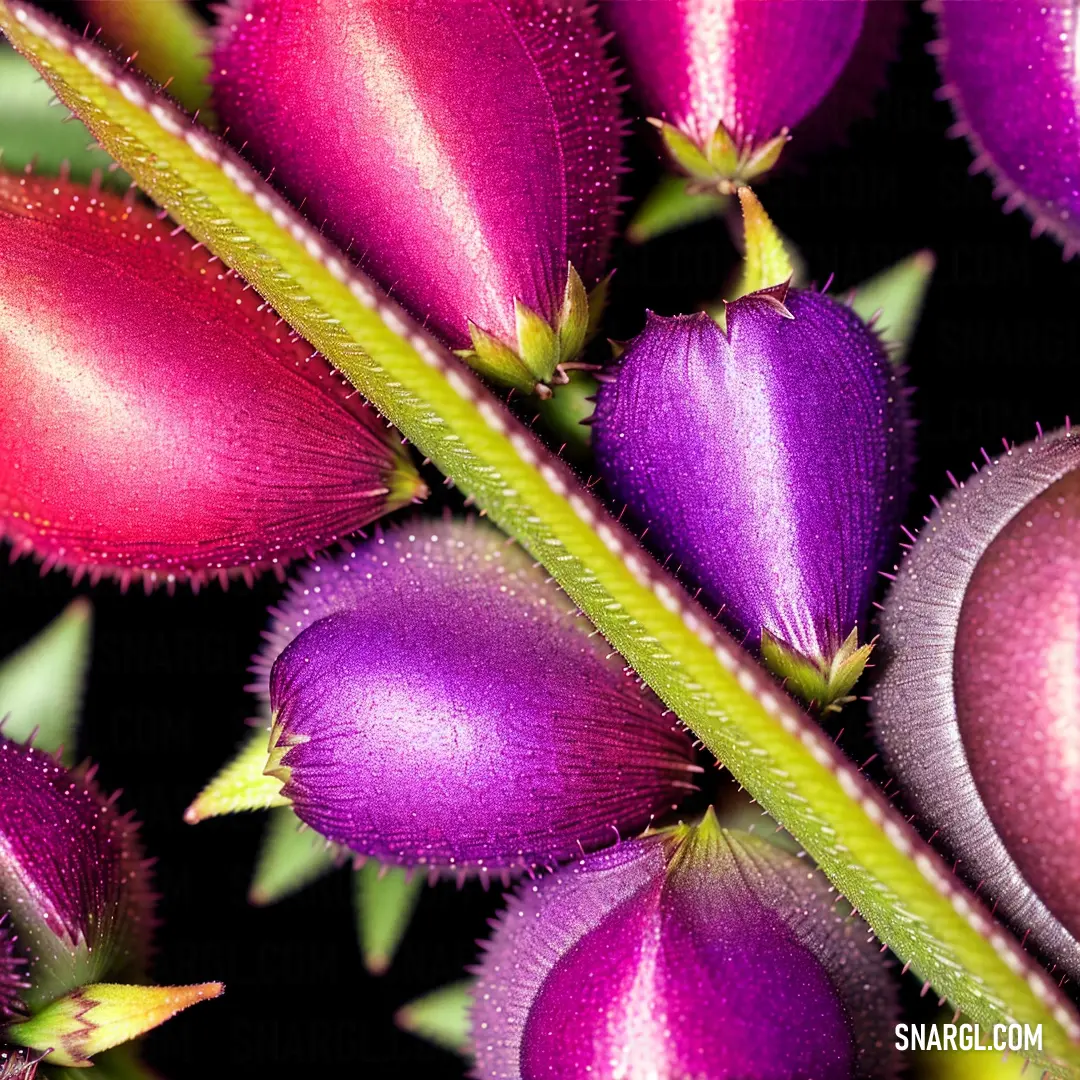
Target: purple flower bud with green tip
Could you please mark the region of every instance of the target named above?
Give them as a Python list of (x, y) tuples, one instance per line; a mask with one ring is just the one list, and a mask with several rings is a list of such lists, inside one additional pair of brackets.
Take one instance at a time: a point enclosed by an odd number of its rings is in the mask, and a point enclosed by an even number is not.
[(599, 392), (592, 430), (599, 466), (617, 503), (626, 503), (660, 554), (671, 555), (736, 630), (761, 645), (765, 659), (801, 696), (824, 705), (848, 693), (868, 655), (857, 643), (883, 560), (893, 545), (904, 501), (909, 453), (905, 398), (899, 376), (875, 334), (846, 306), (822, 294), (780, 288), (755, 292), (727, 305), (727, 333), (705, 314), (663, 319), (650, 313), (645, 330), (630, 343), (610, 381)]
[(558, 1078), (693, 1077), (697, 1080), (781, 1080), (801, 1078), (887, 1078), (898, 1068), (890, 1030), (897, 1011), (895, 991), (878, 948), (866, 939), (865, 928), (836, 909), (836, 896), (822, 876), (795, 857), (749, 834), (722, 830), (711, 810), (699, 826), (673, 829), (593, 854), (536, 882), (526, 882), (513, 897), (485, 950), (473, 996), (472, 1025), (475, 1076), (484, 1080), (554, 1080)]
[(96, 789), (91, 770), (68, 770), (51, 756), (0, 736), (0, 930), (0, 1049), (21, 1047), (42, 1052), (47, 1063), (72, 1066), (90, 1065), (92, 1056), (136, 1037), (198, 1000), (219, 995), (222, 988), (216, 983), (184, 987), (132, 986), (144, 977), (153, 919), (153, 899), (136, 826)]
[(942, 94), (952, 101), (958, 120), (953, 132), (966, 135), (976, 155), (973, 171), (988, 169), (995, 180), (995, 194), (1006, 196), (1006, 212), (1022, 206), (1034, 222), (1034, 234), (1048, 230), (1063, 244), (1066, 259), (1080, 250), (1080, 85), (1076, 77), (1076, 13), (1073, 5), (1032, 0), (997, 0), (993, 3), (970, 3), (965, 0), (941, 0), (936, 4), (940, 39), (935, 47), (945, 84)]
[(480, 872), (529, 868), (574, 857), (648, 825), (653, 815), (672, 809), (690, 788), (691, 745), (671, 714), (637, 680), (528, 555), (485, 524), (416, 522), (308, 570), (285, 603), (282, 620), (304, 628), (276, 659), (269, 681), (274, 725), (268, 773), (280, 778), (297, 815), (324, 837), (355, 852), (384, 862)]
[(866, 0), (622, 0), (606, 7), (635, 83), (675, 160), (692, 176), (704, 182), (746, 182), (773, 167), (787, 139), (787, 133), (823, 99), (845, 67), (862, 29)]
[(1080, 438), (1066, 430), (1007, 451), (951, 493), (929, 519), (899, 570), (881, 615), (883, 666), (871, 701), (877, 734), (887, 761), (924, 826), (935, 829), (970, 880), (981, 882), (980, 893), (1012, 924), (1075, 978), (1080, 972), (1080, 768), (1075, 748), (1080, 722), (1080, 653), (1077, 648), (1080, 592)]
[(583, 0), (322, 0), (234, 0), (220, 31), (212, 72), (217, 108), (233, 140), (296, 198), (310, 217), (413, 311), (487, 376), (526, 391), (551, 379), (561, 363), (576, 359), (590, 327), (587, 290), (602, 278), (615, 228), (622, 126), (616, 84), (592, 10)]

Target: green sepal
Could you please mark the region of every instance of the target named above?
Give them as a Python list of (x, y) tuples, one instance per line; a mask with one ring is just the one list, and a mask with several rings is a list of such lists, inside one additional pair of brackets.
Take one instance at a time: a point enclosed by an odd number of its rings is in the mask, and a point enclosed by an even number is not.
[(382, 864), (369, 859), (355, 874), (355, 904), (359, 942), (365, 967), (371, 974), (382, 975), (388, 970), (408, 927), (425, 883), (424, 875), (401, 867)]
[(714, 167), (698, 144), (673, 125), (655, 118), (649, 118), (649, 123), (659, 130), (664, 144), (672, 159), (690, 176), (705, 182), (714, 182), (719, 178)]
[(262, 844), (248, 895), (249, 902), (257, 906), (268, 906), (288, 897), (335, 869), (338, 859), (335, 849), (313, 830), (305, 828), (289, 806), (271, 809), (264, 832)]
[(465, 980), (448, 985), (412, 1001), (399, 1010), (395, 1018), (398, 1027), (443, 1049), (464, 1056), (470, 1056), (470, 1039), (471, 982)]
[(731, 204), (730, 196), (721, 194), (714, 189), (702, 189), (692, 181), (683, 176), (667, 175), (662, 178), (645, 198), (627, 228), (626, 237), (632, 244), (641, 244), (672, 231), (715, 217), (722, 216)]
[(563, 444), (563, 456), (578, 463), (588, 459), (591, 453), (591, 429), (585, 422), (589, 420), (596, 407), (592, 399), (598, 389), (596, 378), (584, 371), (569, 372), (568, 381), (564, 384), (553, 386), (551, 397), (537, 401), (537, 411), (546, 427), (556, 436), (556, 445)]
[(771, 671), (784, 681), (789, 691), (823, 711), (835, 711), (840, 707), (862, 674), (874, 646), (872, 642), (859, 647), (857, 626), (852, 631), (831, 660), (824, 662), (806, 657), (763, 628), (761, 634), (762, 658)]
[(743, 271), (733, 299), (790, 282), (794, 273), (794, 266), (785, 248), (783, 239), (756, 196), (749, 187), (742, 187), (737, 191), (743, 219), (744, 255)]
[(738, 146), (733, 136), (723, 123), (719, 123), (707, 145), (707, 154), (708, 162), (720, 177), (734, 177), (738, 173), (740, 162), (740, 155)]
[(267, 732), (259, 730), (247, 740), (233, 760), (226, 765), (201, 792), (185, 812), (184, 819), (190, 824), (195, 824), (208, 818), (242, 811), (261, 810), (291, 805), (281, 794), (282, 779), (266, 774), (269, 757)]
[(96, 173), (103, 177), (104, 185), (115, 190), (124, 190), (131, 184), (129, 175), (119, 170), (108, 172), (114, 160), (104, 151), (87, 149), (95, 139), (81, 122), (69, 119), (68, 110), (62, 106), (49, 106), (54, 99), (53, 91), (26, 60), (5, 45), (0, 45), (0, 164), (6, 171), (17, 171), (33, 165), (35, 171), (44, 175), (58, 175), (66, 161), (71, 179), (80, 182), (90, 182)]
[(518, 353), (521, 361), (534, 378), (534, 383), (546, 384), (550, 381), (560, 361), (559, 338), (550, 324), (540, 315), (519, 299), (515, 299), (515, 312)]
[(746, 182), (756, 179), (774, 167), (790, 137), (786, 128), (777, 135), (758, 147), (752, 148), (744, 156), (739, 166), (737, 175), (735, 179)]
[(591, 321), (590, 300), (580, 277), (573, 265), (568, 263), (568, 274), (563, 303), (559, 318), (558, 333), (558, 352), (560, 364), (574, 361), (581, 354), (587, 339)]
[(125, 1043), (157, 1027), (181, 1011), (201, 1001), (219, 997), (225, 989), (221, 983), (207, 983), (189, 986), (169, 987), (134, 986), (118, 984), (93, 984), (79, 988), (50, 1003), (24, 1022), (10, 1025), (3, 1031), (4, 1039), (12, 1044), (40, 1051), (49, 1051), (45, 1062), (66, 1066), (86, 1066), (92, 1064), (93, 1056)]
[(457, 350), (457, 355), (483, 376), (496, 384), (512, 387), (526, 394), (533, 392), (536, 380), (512, 348), (470, 321), (469, 327), (473, 350)]
[(3, 733), (9, 738), (25, 743), (37, 728), (33, 741), (35, 747), (54, 754), (63, 747), (62, 762), (72, 764), (75, 755), (78, 724), (90, 654), (93, 609), (87, 600), (80, 598), (71, 603), (59, 616), (27, 644), (0, 664), (0, 718), (4, 718)]
[(598, 282), (588, 294), (588, 323), (586, 339), (591, 341), (599, 331), (610, 296), (610, 288), (613, 275), (613, 271)]
[(936, 265), (935, 255), (930, 250), (921, 250), (876, 275), (857, 287), (851, 306), (862, 319), (869, 323), (877, 313), (881, 313), (874, 325), (890, 348), (890, 354), (895, 363), (902, 363), (906, 357), (915, 334)]

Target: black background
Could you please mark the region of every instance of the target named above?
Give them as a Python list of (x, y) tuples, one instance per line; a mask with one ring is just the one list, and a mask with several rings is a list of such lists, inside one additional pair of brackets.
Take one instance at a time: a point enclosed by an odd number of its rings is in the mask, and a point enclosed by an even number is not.
[[(227, 995), (170, 1022), (147, 1040), (148, 1057), (171, 1080), (233, 1076), (461, 1076), (460, 1062), (394, 1029), (392, 1013), (410, 999), (460, 976), (498, 903), (497, 894), (443, 884), (424, 893), (415, 921), (392, 971), (378, 980), (364, 974), (356, 948), (347, 872), (339, 872), (272, 909), (252, 909), (245, 899), (263, 819), (250, 815), (187, 827), (180, 816), (198, 789), (234, 750), (253, 705), (243, 690), (249, 658), (281, 586), (269, 577), (253, 587), (122, 595), (112, 584), (74, 590), (65, 574), (40, 575), (34, 563), (0, 567), (0, 656), (42, 628), (78, 592), (90, 595), (95, 611), (95, 645), (80, 750), (99, 763), (103, 785), (124, 790), (121, 805), (138, 811), (148, 851), (160, 858), (155, 872), (163, 921), (154, 975), (163, 983), (224, 979)], [(924, 47), (934, 34), (930, 18), (912, 5), (887, 90), (878, 97), (874, 118), (855, 123), (845, 144), (808, 158), (804, 168), (775, 177), (759, 192), (779, 227), (797, 242), (819, 281), (833, 271), (839, 286), (853, 285), (923, 246), (940, 259), (926, 312), (910, 357), (920, 456), (909, 522), (919, 522), (932, 493), (946, 488), (945, 469), (965, 474), (981, 449), (1033, 437), (1035, 421), (1055, 428), (1075, 398), (1079, 329), (1080, 265), (1062, 263), (1059, 248), (1051, 239), (1031, 240), (1023, 214), (1003, 216), (986, 176), (970, 178), (967, 144), (946, 139), (951, 110), (934, 98), (938, 74)], [(716, 298), (736, 259), (724, 225), (715, 221), (616, 255), (618, 273), (607, 333), (625, 339), (641, 327), (645, 306), (670, 315)], [(639, 124), (631, 152), (635, 173), (627, 179), (627, 193), (640, 198), (660, 172), (653, 146)], [(845, 744), (859, 750), (861, 717), (857, 708), (844, 715)]]

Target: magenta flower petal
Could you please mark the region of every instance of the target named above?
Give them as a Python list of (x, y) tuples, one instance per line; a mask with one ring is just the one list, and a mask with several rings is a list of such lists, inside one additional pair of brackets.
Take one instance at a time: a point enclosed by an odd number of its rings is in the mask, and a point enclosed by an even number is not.
[(763, 631), (826, 670), (851, 632), (864, 624), (882, 560), (893, 545), (905, 495), (909, 455), (905, 401), (898, 375), (877, 338), (851, 310), (822, 294), (792, 291), (786, 295), (786, 313), (769, 294), (752, 294), (729, 305), (726, 334), (705, 314), (668, 319), (650, 315), (645, 330), (627, 347), (612, 381), (600, 388), (592, 432), (599, 465), (617, 503), (626, 503), (663, 555), (671, 554), (735, 628), (756, 643)]
[(89, 773), (68, 770), (47, 754), (0, 737), (0, 913), (7, 911), (11, 928), (17, 935), (17, 953), (29, 961), (24, 1001), (32, 1008), (87, 983), (136, 980), (142, 975), (153, 922), (153, 902), (136, 827), (99, 793)]
[(676, 128), (707, 156), (718, 128), (724, 132), (746, 163), (755, 151), (800, 122), (825, 96), (845, 67), (859, 36), (865, 14), (866, 0), (641, 0), (626, 0), (606, 6), (638, 91), (655, 116)]
[(567, 294), (569, 264), (590, 287), (603, 275), (616, 219), (621, 130), (616, 84), (591, 9), (580, 0), (412, 0), (369, 0), (364, 4), (333, 0), (314, 5), (298, 0), (236, 0), (220, 33), (213, 66), (216, 104), (234, 142), (281, 183), (309, 215), (416, 314), (458, 349), (475, 344), (469, 322), (523, 356), (531, 352), (514, 305), (518, 299), (548, 324), (557, 325)]
[(976, 167), (991, 170), (998, 193), (1008, 195), (1007, 209), (1022, 205), (1033, 219), (1037, 232), (1047, 228), (1065, 247), (1067, 257), (1080, 249), (1080, 86), (1076, 78), (1075, 13), (1071, 5), (1043, 3), (1032, 0), (1000, 0), (991, 4), (971, 4), (963, 0), (944, 0), (938, 4), (940, 39), (937, 47), (946, 89), (958, 116), (957, 130), (966, 134), (976, 154)]
[(1008, 452), (953, 492), (933, 514), (899, 571), (882, 615), (883, 668), (872, 701), (877, 733), (889, 764), (925, 825), (937, 832), (990, 904), (1073, 975), (1080, 971), (1080, 768), (1074, 751), (1080, 726), (1080, 656), (1076, 647), (1080, 600), (1080, 438), (1059, 432)]
[(269, 686), (274, 720), (271, 765), (299, 817), (328, 839), (381, 861), (483, 871), (528, 867), (573, 857), (647, 825), (654, 814), (671, 809), (689, 788), (691, 744), (650, 691), (646, 691), (525, 553), (487, 525), (416, 522), (310, 571), (286, 602), (284, 621), (306, 626), (275, 661)]
[(245, 285), (145, 207), (58, 181), (0, 175), (0, 529), (19, 551), (32, 551), (52, 564), (154, 583), (278, 567), (308, 550), (326, 545), (417, 495), (423, 488), (402, 447), (324, 359), (290, 333)]
[(629, 1075), (694, 1077), (698, 1080), (773, 1080), (801, 1077), (887, 1077), (896, 1072), (890, 1025), (896, 1010), (895, 995), (882, 960), (859, 927), (838, 914), (826, 882), (794, 857), (751, 835), (721, 831), (711, 814), (700, 827), (663, 833), (591, 855), (517, 891), (486, 949), (474, 994), (472, 1025), (477, 1078), (536, 1080), (588, 1076), (603, 1080)]
[(23, 1013), (25, 1009), (22, 999), (22, 992), (27, 989), (26, 974), (27, 960), (16, 952), (17, 936), (11, 928), (9, 914), (5, 912), (0, 915), (0, 1025)]

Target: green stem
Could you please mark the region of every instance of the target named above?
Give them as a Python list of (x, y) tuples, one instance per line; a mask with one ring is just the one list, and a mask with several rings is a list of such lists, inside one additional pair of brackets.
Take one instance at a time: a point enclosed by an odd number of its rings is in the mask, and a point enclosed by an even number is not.
[(537, 558), (626, 659), (773, 817), (794, 835), (888, 945), (943, 996), (983, 1025), (1011, 1021), (1043, 1025), (1044, 1063), (1060, 1076), (1080, 1074), (1080, 1020), (1053, 983), (961, 886), (942, 862), (821, 732), (721, 630), (482, 385), (297, 216), (237, 157), (97, 49), (20, 3), (0, 2), (0, 27), (147, 193), (266, 297), (291, 326), (325, 354), (414, 444)]

